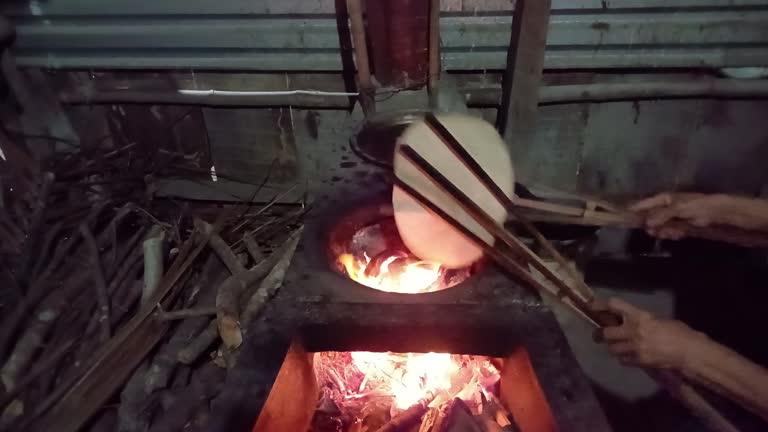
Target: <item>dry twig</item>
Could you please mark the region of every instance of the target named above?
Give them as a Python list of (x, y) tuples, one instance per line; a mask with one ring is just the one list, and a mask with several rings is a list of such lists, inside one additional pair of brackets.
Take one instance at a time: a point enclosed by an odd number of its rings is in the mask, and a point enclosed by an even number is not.
[(201, 220), (196, 218), (194, 222), (196, 227), (202, 232), (208, 235), (208, 243), (209, 245), (219, 257), (232, 274), (235, 275), (245, 271), (245, 269), (229, 246), (227, 244), (218, 234), (214, 233), (211, 225)]
[[(60, 384), (67, 390), (64, 394), (48, 403), (56, 407), (47, 406), (41, 407), (26, 422), (31, 422), (50, 409), (49, 413), (39, 420), (37, 426), (42, 429), (74, 432), (82, 426), (114, 392), (164, 335), (168, 327), (157, 321), (150, 319), (153, 308), (142, 308), (124, 328), (94, 355), (91, 364), (69, 382)], [(184, 274), (205, 245), (195, 246), (195, 235), (182, 246), (176, 259), (164, 278), (151, 304), (174, 299), (181, 288), (176, 282)]]
[(264, 259), (264, 255), (253, 237), (250, 233), (246, 232), (243, 235), (243, 242), (245, 243), (247, 251), (251, 256), (254, 262), (256, 263), (260, 262)]
[(96, 296), (99, 308), (97, 320), (100, 324), (101, 331), (100, 338), (102, 342), (106, 341), (111, 337), (110, 302), (104, 275), (100, 260), (98, 247), (91, 231), (85, 224), (80, 225), (80, 231), (90, 255), (90, 261), (94, 284), (96, 291)]
[(211, 320), (206, 328), (192, 341), (184, 348), (177, 353), (177, 360), (181, 363), (189, 365), (195, 362), (200, 356), (204, 352), (215, 342), (219, 335), (216, 320)]
[(159, 310), (157, 313), (157, 319), (164, 321), (170, 321), (188, 319), (186, 318), (204, 317), (216, 315), (217, 311), (215, 306), (199, 307), (166, 311)]
[(286, 271), (289, 266), (301, 236), (303, 229), (299, 228), (292, 234), (281, 249), (281, 256), (273, 268), (260, 284), (258, 289), (249, 300), (242, 314), (242, 322), (244, 327), (248, 325), (260, 312), (264, 306), (275, 294), (282, 285)]
[[(267, 259), (263, 261), (248, 271), (230, 277), (219, 286), (217, 298), (217, 323), (222, 340), (227, 349), (233, 350), (239, 347), (242, 342), (242, 335), (240, 319), (238, 319), (239, 311), (239, 305), (242, 299), (248, 302), (254, 295), (246, 289), (255, 282), (268, 275), (279, 262), (286, 256), (292, 256), (299, 237), (299, 233), (294, 233), (284, 244)], [(248, 320), (243, 319), (245, 324), (255, 315), (253, 310), (248, 315)], [(238, 315), (232, 313), (233, 308), (238, 311)], [(222, 324), (221, 319), (227, 320)], [(246, 316), (245, 310), (242, 315)], [(252, 309), (258, 308), (254, 305)]]

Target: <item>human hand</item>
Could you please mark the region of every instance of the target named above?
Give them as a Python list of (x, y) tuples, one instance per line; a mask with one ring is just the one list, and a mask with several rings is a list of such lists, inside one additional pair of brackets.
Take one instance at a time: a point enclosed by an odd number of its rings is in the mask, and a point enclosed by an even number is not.
[(603, 328), (597, 331), (595, 337), (598, 341), (606, 343), (608, 350), (618, 358), (625, 365), (655, 368), (669, 368), (679, 370), (684, 369), (697, 342), (706, 339), (706, 336), (692, 329), (680, 321), (663, 319), (659, 319), (649, 312), (645, 311), (617, 298), (610, 298), (607, 303), (599, 303), (594, 305), (596, 310), (606, 310), (622, 316), (622, 325)]
[(666, 192), (640, 201), (630, 206), (630, 210), (639, 213), (643, 216), (647, 232), (651, 235), (664, 239), (680, 239), (686, 235), (685, 224), (669, 224), (672, 220), (677, 219), (697, 227), (705, 227), (711, 224), (727, 223), (730, 203), (729, 197), (724, 195), (712, 195), (697, 193), (674, 193)]

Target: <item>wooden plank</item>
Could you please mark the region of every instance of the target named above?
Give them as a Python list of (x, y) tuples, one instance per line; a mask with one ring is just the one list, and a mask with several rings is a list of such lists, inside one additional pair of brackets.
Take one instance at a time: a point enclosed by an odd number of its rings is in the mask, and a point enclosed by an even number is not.
[(497, 127), (513, 150), (513, 159), (519, 150), (524, 150), (535, 127), (539, 90), (542, 80), (544, 55), (552, 0), (518, 0), (514, 11), (510, 46), (508, 52), (507, 66), (502, 85), (502, 103), (497, 118)]

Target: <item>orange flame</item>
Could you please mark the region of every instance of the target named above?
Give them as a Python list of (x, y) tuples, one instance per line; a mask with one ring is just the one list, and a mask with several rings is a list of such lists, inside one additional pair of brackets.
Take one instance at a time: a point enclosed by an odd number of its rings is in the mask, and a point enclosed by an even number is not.
[(390, 266), (398, 257), (394, 256), (385, 259), (373, 275), (366, 275), (365, 271), (371, 262), (371, 258), (364, 254), (364, 260), (357, 260), (352, 254), (343, 254), (338, 258), (340, 263), (344, 266), (350, 278), (366, 286), (384, 291), (411, 294), (423, 293), (441, 289), (437, 287), (433, 288), (440, 275), (440, 264), (428, 261), (420, 261), (406, 264), (401, 272), (390, 271)]
[[(401, 353), (352, 352), (351, 356), (354, 364), (364, 375), (368, 383), (383, 383), (381, 390), (392, 396), (394, 408), (406, 409), (420, 401), (430, 392), (443, 395), (434, 400), (431, 405), (435, 406), (455, 396), (469, 396), (478, 394), (483, 389), (480, 382), (484, 375), (497, 375), (487, 359), (478, 360), (445, 353)], [(386, 258), (375, 271), (365, 272), (372, 260), (366, 255), (360, 260), (349, 254), (343, 254), (338, 259), (346, 270), (350, 278), (364, 285), (384, 291), (414, 294), (439, 290), (445, 288), (438, 283), (441, 267), (439, 263), (423, 261), (408, 263), (395, 271), (390, 268), (398, 257)]]

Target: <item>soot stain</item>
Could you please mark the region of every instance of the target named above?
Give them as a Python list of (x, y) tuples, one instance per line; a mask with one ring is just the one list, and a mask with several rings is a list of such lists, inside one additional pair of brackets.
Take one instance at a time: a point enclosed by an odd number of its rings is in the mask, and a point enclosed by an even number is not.
[(357, 163), (353, 161), (344, 161), (346, 162), (341, 162), (339, 165), (339, 167), (344, 168), (352, 168), (358, 165), (357, 164)]

